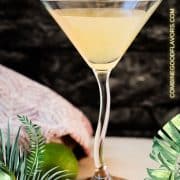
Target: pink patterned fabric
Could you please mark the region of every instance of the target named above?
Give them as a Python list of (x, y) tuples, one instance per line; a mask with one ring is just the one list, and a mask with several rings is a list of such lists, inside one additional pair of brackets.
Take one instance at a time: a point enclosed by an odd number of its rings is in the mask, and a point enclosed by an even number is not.
[(39, 125), (42, 129), (47, 141), (56, 141), (60, 142), (62, 136), (69, 135), (77, 142), (82, 146), (86, 154), (89, 154), (89, 146), (92, 133), (92, 128), (87, 118), (83, 114), (82, 112), (75, 108), (75, 107), (62, 97), (48, 88), (33, 81), (11, 70), (0, 65), (0, 128), (6, 129), (8, 120), (9, 119), (14, 133), (16, 132), (18, 127), (20, 123), (17, 119), (17, 115), (25, 115), (35, 123)]

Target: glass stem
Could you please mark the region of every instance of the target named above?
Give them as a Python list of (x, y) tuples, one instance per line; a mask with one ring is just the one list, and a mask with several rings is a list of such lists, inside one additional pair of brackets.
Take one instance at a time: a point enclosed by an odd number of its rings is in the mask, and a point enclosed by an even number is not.
[(104, 141), (106, 134), (109, 120), (110, 110), (110, 94), (109, 81), (110, 71), (96, 71), (94, 72), (98, 83), (100, 95), (100, 107), (98, 124), (95, 136), (94, 151), (94, 157), (95, 165), (97, 169), (103, 169), (105, 165), (104, 166), (103, 151), (103, 147)]

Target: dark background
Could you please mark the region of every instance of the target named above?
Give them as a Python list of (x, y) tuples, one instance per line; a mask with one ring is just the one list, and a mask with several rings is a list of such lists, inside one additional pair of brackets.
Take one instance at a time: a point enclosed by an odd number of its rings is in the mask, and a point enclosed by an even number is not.
[[(0, 0), (0, 63), (17, 71), (39, 82), (48, 86), (56, 91), (82, 110), (90, 119), (95, 127), (97, 122), (99, 102), (98, 88), (93, 74), (72, 45), (42, 5), (39, 0)], [(178, 81), (180, 76), (179, 69), (180, 48), (177, 46), (176, 61), (176, 79), (177, 83), (176, 88), (176, 99), (172, 100), (168, 96), (169, 78), (168, 73), (169, 69), (168, 62), (168, 28), (169, 24), (168, 19), (169, 11), (169, 7), (176, 7), (176, 26), (177, 35), (176, 40), (177, 44), (180, 40), (178, 32), (180, 24), (180, 14), (178, 0), (164, 0), (155, 13), (140, 33), (122, 60), (114, 70), (111, 76), (112, 107), (108, 135), (135, 136), (152, 137), (159, 128), (174, 115), (180, 112), (180, 87)]]

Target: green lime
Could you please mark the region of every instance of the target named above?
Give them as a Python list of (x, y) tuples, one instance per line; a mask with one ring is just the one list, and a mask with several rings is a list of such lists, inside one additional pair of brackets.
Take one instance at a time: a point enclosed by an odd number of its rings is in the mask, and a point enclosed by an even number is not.
[(44, 173), (51, 169), (55, 167), (57, 167), (57, 168), (56, 172), (65, 170), (67, 171), (63, 174), (67, 175), (63, 178), (61, 179), (74, 179), (77, 177), (78, 171), (78, 162), (74, 154), (70, 148), (62, 144), (53, 143), (49, 143), (47, 144), (46, 144), (43, 163), (43, 171)]

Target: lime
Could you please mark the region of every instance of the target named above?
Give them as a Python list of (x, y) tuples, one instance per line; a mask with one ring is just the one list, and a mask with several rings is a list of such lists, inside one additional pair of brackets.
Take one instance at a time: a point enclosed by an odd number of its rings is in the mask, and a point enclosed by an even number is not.
[(57, 167), (57, 168), (56, 172), (66, 170), (64, 174), (66, 175), (65, 178), (61, 178), (64, 179), (75, 179), (78, 173), (78, 162), (74, 154), (70, 148), (62, 144), (53, 143), (50, 143), (46, 144), (44, 156), (43, 163), (43, 169), (42, 167), (43, 173), (44, 173), (51, 169), (55, 167)]

